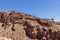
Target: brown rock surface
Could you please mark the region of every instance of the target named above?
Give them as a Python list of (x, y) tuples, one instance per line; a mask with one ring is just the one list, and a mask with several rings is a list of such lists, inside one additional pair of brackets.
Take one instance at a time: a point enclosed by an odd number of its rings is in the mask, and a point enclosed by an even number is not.
[(0, 11), (0, 40), (60, 40), (60, 22), (55, 22), (54, 19), (50, 18), (52, 19), (41, 18), (38, 18), (34, 16), (26, 14), (20, 12), (14, 11), (8, 12)]

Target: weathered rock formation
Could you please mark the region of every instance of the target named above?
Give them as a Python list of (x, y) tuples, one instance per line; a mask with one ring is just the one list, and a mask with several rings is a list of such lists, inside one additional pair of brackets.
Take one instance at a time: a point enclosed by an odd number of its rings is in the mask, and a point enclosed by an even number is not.
[(60, 40), (60, 23), (59, 22), (55, 22), (53, 18), (49, 19), (43, 18), (38, 18), (34, 16), (26, 14), (20, 12), (14, 11), (8, 12), (0, 11), (0, 40)]

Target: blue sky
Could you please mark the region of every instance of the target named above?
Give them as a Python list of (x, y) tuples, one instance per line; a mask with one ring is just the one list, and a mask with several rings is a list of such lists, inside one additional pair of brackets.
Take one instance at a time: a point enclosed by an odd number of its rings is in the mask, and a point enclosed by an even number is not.
[(57, 21), (60, 21), (60, 0), (0, 0), (0, 10), (11, 11), (11, 10), (15, 10), (19, 11), (33, 15), (38, 16), (36, 17), (47, 18), (54, 18), (56, 22)]

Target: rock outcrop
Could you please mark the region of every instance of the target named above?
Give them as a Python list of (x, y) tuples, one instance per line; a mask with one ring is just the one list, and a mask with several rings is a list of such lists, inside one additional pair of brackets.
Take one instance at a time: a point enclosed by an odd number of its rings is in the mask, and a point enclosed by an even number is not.
[(8, 12), (0, 11), (0, 40), (60, 40), (60, 22), (55, 22), (53, 18), (49, 19), (43, 18), (38, 18), (34, 16), (27, 14), (25, 14), (21, 12), (14, 11)]

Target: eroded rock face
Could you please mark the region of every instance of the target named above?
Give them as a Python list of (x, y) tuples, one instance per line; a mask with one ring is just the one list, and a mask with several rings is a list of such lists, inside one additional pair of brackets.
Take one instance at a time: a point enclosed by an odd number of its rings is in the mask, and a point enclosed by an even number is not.
[(0, 11), (0, 37), (3, 38), (0, 40), (4, 40), (3, 39), (6, 40), (60, 40), (60, 28), (59, 30), (60, 26), (60, 23), (54, 21), (54, 19), (48, 19), (42, 18), (38, 18), (34, 16), (26, 14), (20, 12), (14, 11), (8, 12)]

